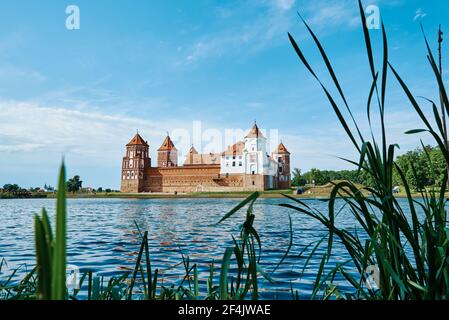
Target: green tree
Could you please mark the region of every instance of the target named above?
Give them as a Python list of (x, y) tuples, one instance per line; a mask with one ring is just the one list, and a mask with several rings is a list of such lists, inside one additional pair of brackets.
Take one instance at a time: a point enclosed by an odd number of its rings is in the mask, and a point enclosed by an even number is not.
[(305, 185), (307, 183), (311, 184), (314, 183), (317, 185), (324, 185), (329, 183), (333, 181), (341, 180), (345, 180), (360, 184), (367, 186), (371, 186), (373, 185), (371, 177), (363, 170), (343, 170), (339, 171), (327, 170), (311, 169), (311, 170), (301, 175), (301, 179)]
[(66, 182), (67, 190), (69, 192), (75, 193), (76, 192), (80, 190), (82, 186), (82, 181), (80, 180), (80, 176), (76, 175), (74, 177), (70, 179)]
[(296, 167), (293, 171), (293, 173), (292, 186), (304, 186), (306, 183), (306, 181), (302, 175), (301, 170), (297, 168)]
[[(423, 148), (418, 148), (403, 155), (397, 157), (396, 163), (403, 171), (409, 183), (413, 188), (414, 190), (419, 191), (428, 186), (434, 185), (441, 186), (444, 175), (447, 168), (445, 160), (441, 151), (438, 147), (426, 146)], [(394, 184), (401, 184), (401, 180), (398, 173), (394, 171)]]
[(434, 171), (432, 171), (436, 174), (431, 178), (434, 179), (433, 184), (434, 182), (437, 186), (441, 186), (445, 173), (447, 169), (447, 165), (444, 158), (443, 154), (439, 148), (435, 147), (430, 150), (429, 155)]
[(11, 193), (20, 191), (21, 188), (16, 184), (6, 184), (3, 186), (3, 190), (5, 190), (7, 192), (11, 192)]
[(313, 168), (308, 172), (307, 177), (307, 182), (311, 184), (321, 185), (326, 183), (326, 180), (322, 173), (319, 169)]

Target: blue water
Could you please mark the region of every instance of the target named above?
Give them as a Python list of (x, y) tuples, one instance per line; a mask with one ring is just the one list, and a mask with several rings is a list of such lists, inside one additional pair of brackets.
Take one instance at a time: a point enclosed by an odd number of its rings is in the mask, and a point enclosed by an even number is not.
[[(79, 267), (81, 271), (92, 270), (98, 275), (109, 277), (118, 275), (134, 267), (141, 240), (136, 223), (141, 231), (148, 230), (150, 251), (153, 268), (158, 268), (165, 284), (178, 283), (185, 273), (181, 257), (181, 251), (190, 258), (191, 265), (198, 263), (200, 284), (204, 290), (209, 273), (209, 264), (214, 259), (218, 267), (226, 247), (232, 245), (232, 236), (239, 237), (239, 228), (245, 217), (245, 211), (238, 212), (229, 220), (218, 226), (212, 226), (228, 211), (241, 201), (240, 199), (72, 199), (68, 203), (68, 263)], [(254, 209), (256, 216), (255, 227), (258, 231), (262, 240), (262, 250), (261, 264), (267, 272), (271, 272), (286, 252), (290, 239), (288, 214), (291, 214), (293, 229), (293, 245), (288, 256), (274, 274), (275, 283), (271, 284), (261, 279), (261, 298), (272, 298), (291, 299), (291, 286), (298, 291), (301, 298), (307, 298), (310, 294), (322, 256), (326, 249), (326, 242), (317, 252), (302, 275), (302, 267), (307, 257), (299, 257), (300, 252), (307, 246), (321, 239), (326, 233), (322, 226), (315, 220), (289, 209), (279, 207), (278, 203), (289, 203), (288, 199), (258, 199)], [(7, 262), (9, 271), (21, 265), (22, 275), (34, 265), (34, 247), (33, 216), (45, 206), (54, 222), (55, 201), (50, 199), (33, 199), (31, 200), (0, 200), (0, 261), (3, 257)], [(338, 225), (347, 228), (355, 228), (355, 221), (345, 208), (338, 217)], [(329, 268), (348, 259), (342, 247), (337, 246), (329, 263)], [(312, 207), (327, 213), (327, 203), (317, 200), (305, 200)], [(8, 272), (6, 268), (1, 276), (6, 276)]]

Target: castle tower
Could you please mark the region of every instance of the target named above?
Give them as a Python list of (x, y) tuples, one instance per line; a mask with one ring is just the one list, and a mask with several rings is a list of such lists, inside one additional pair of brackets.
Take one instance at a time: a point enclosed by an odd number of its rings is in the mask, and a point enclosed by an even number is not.
[(255, 123), (249, 133), (245, 136), (244, 140), (246, 155), (246, 164), (245, 173), (252, 175), (264, 174), (264, 167), (267, 161), (266, 156), (266, 139), (258, 127), (256, 123)]
[(189, 149), (188, 158), (188, 163), (190, 164), (194, 164), (194, 161), (195, 155), (198, 155), (198, 153), (196, 149), (195, 149), (193, 145), (192, 144), (190, 151)]
[(124, 158), (123, 156), (122, 167), (121, 192), (134, 193), (142, 192), (143, 190), (144, 171), (151, 166), (151, 161), (149, 153), (149, 144), (137, 133), (126, 146), (126, 154)]
[(174, 144), (168, 134), (158, 151), (157, 167), (174, 167), (178, 166), (178, 151), (174, 145)]
[(281, 189), (287, 189), (291, 187), (291, 183), (290, 160), (290, 153), (282, 142), (281, 142), (273, 154), (273, 158), (277, 161), (278, 165), (278, 187)]

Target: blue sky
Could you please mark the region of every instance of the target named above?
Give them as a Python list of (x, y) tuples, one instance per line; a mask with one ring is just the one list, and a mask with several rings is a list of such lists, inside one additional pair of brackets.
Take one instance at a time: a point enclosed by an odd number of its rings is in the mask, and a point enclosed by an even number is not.
[[(356, 4), (353, 0), (308, 1), (302, 0), (180, 1), (108, 1), (104, 0), (44, 1), (2, 1), (0, 5), (0, 184), (16, 182), (25, 187), (55, 183), (58, 166), (64, 153), (70, 175), (80, 174), (86, 186), (119, 188), (121, 159), (125, 145), (137, 129), (149, 141), (153, 157), (166, 132), (177, 128), (192, 131), (192, 121), (201, 121), (204, 129), (250, 128), (255, 118), (262, 129), (279, 129), (280, 137), (293, 154), (293, 165), (305, 171), (313, 167), (333, 169), (349, 168), (334, 156), (355, 158), (354, 151), (320, 89), (298, 60), (288, 41), (287, 31), (294, 35), (320, 74), (325, 75), (318, 53), (297, 16), (299, 11), (320, 37), (332, 61), (355, 114), (363, 121), (370, 81)], [(413, 0), (365, 1), (363, 5), (378, 4), (388, 31), (390, 50), (390, 60), (417, 94), (435, 98), (435, 85), (427, 63), (424, 43), (419, 26), (422, 21), (430, 39), (435, 41), (438, 24), (449, 20), (449, 3), (443, 0), (423, 1)], [(400, 143), (402, 153), (417, 146), (420, 138), (403, 134), (406, 130), (422, 126), (392, 78), (388, 96), (387, 122), (390, 141)], [(65, 27), (65, 9), (70, 3), (80, 7), (81, 29), (68, 31)], [(380, 50), (380, 30), (371, 30), (372, 38)]]

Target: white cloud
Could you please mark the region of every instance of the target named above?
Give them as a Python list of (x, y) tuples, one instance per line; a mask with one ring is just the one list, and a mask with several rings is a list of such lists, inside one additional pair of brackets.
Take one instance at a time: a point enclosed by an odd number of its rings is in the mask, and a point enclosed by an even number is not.
[[(341, 27), (352, 28), (359, 26), (360, 20), (357, 6), (352, 1), (332, 0), (317, 0), (312, 3), (308, 2), (291, 0), (267, 0), (260, 2), (249, 2), (253, 5), (249, 9), (246, 7), (234, 8), (232, 12), (251, 10), (255, 12), (250, 19), (242, 19), (223, 30), (218, 31), (197, 39), (189, 46), (185, 46), (180, 52), (185, 58), (178, 61), (174, 65), (189, 65), (210, 58), (216, 58), (226, 54), (250, 54), (271, 47), (286, 43), (286, 33), (295, 29), (299, 21), (297, 11), (303, 16), (316, 32), (324, 31), (329, 35), (337, 30), (342, 31)], [(226, 18), (232, 15), (227, 11)]]
[(360, 21), (359, 14), (357, 8), (352, 1), (318, 1), (308, 5), (304, 8), (304, 12), (301, 13), (307, 21), (316, 31), (325, 30), (329, 32), (333, 31), (337, 27), (341, 28), (342, 26), (351, 27), (355, 27), (359, 25)]
[(119, 115), (107, 115), (97, 112), (88, 112), (57, 107), (49, 107), (28, 103), (8, 101), (10, 102), (0, 102), (0, 150), (8, 153), (23, 152), (36, 152), (41, 151), (51, 153), (73, 153), (83, 156), (93, 156), (106, 159), (110, 153), (121, 152), (125, 141), (139, 128), (149, 137), (159, 136), (163, 129), (157, 126), (157, 124), (136, 118), (123, 117)]
[[(0, 101), (0, 151), (11, 154), (12, 159), (16, 153), (24, 153), (33, 154), (40, 153), (57, 155), (68, 154), (79, 156), (83, 162), (89, 159), (97, 161), (120, 159), (125, 145), (138, 129), (142, 136), (149, 141), (153, 156), (165, 136), (166, 131), (170, 128), (170, 133), (175, 142), (183, 157), (198, 133), (200, 137), (200, 142), (204, 145), (210, 145), (210, 132), (218, 132), (220, 139), (215, 141), (214, 152), (223, 151), (229, 137), (225, 136), (227, 130), (232, 133), (241, 132), (236, 138), (241, 140), (249, 128), (224, 128), (205, 121), (201, 122), (198, 130), (195, 124), (185, 119), (172, 120), (168, 119), (161, 121), (154, 119), (148, 120), (143, 118), (126, 116), (118, 114), (107, 114), (97, 111), (89, 111), (59, 107), (50, 107), (37, 104), (13, 101)], [(197, 145), (197, 149), (201, 152), (201, 147)]]
[(0, 67), (0, 78), (4, 79), (8, 79), (8, 81), (14, 80), (28, 80), (36, 82), (42, 82), (46, 80), (47, 79), (44, 75), (39, 72), (35, 70), (32, 70), (11, 65), (3, 65), (1, 66)]
[(414, 17), (413, 20), (415, 21), (420, 20), (427, 16), (427, 15), (420, 7), (416, 12)]
[[(251, 2), (247, 8), (248, 3), (242, 3), (240, 8), (234, 9), (234, 12), (243, 12), (248, 9), (255, 12), (250, 19), (246, 18), (241, 19), (227, 28), (197, 39), (192, 44), (180, 52), (185, 56), (181, 62), (177, 62), (176, 65), (182, 65), (195, 63), (204, 59), (218, 57), (228, 53), (238, 54), (258, 51), (267, 47), (276, 45), (285, 41), (285, 35), (290, 28), (298, 18), (293, 8), (295, 4), (295, 0), (268, 0), (261, 2)], [(227, 18), (231, 15), (227, 10)]]
[[(326, 125), (326, 129), (322, 130), (321, 128), (305, 130), (298, 134), (281, 135), (286, 146), (292, 154), (292, 168), (296, 167), (306, 171), (312, 168), (337, 170), (344, 169), (354, 169), (352, 165), (338, 158), (339, 157), (358, 162), (359, 156), (355, 148), (340, 125), (336, 118), (333, 126)], [(409, 111), (405, 110), (388, 111), (385, 117), (386, 124), (387, 144), (398, 144), (400, 148), (395, 150), (395, 154), (399, 155), (420, 146), (420, 139), (423, 139), (424, 144), (437, 145), (429, 134), (406, 135), (405, 132), (412, 129), (423, 128), (424, 126), (416, 113), (410, 109)], [(375, 135), (380, 143), (380, 127), (377, 120), (373, 119), (373, 123), (377, 124), (372, 128)], [(361, 126), (362, 133), (367, 139), (370, 137), (368, 127)]]
[(295, 0), (271, 0), (270, 2), (277, 8), (281, 10), (287, 10), (291, 9), (294, 5), (295, 4)]

